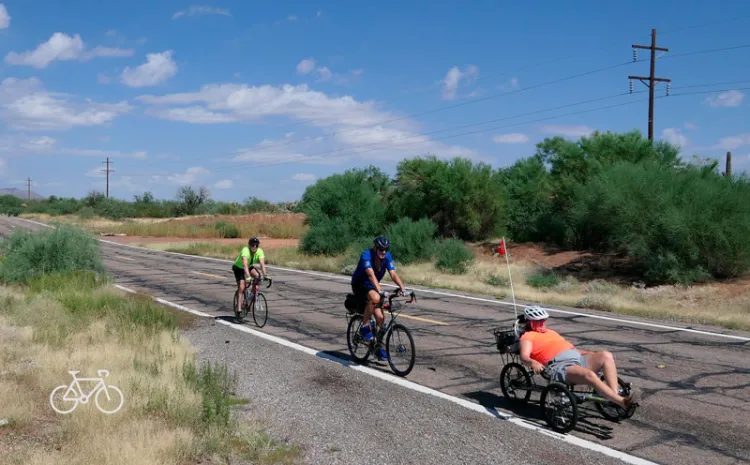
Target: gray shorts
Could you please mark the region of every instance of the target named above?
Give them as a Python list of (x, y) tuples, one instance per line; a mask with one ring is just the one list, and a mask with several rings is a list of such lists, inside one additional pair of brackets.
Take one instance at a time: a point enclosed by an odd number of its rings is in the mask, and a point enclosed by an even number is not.
[(587, 356), (583, 355), (576, 349), (570, 349), (561, 353), (548, 363), (546, 367), (546, 371), (550, 376), (550, 380), (563, 383), (567, 383), (566, 371), (569, 366), (578, 366), (587, 367)]

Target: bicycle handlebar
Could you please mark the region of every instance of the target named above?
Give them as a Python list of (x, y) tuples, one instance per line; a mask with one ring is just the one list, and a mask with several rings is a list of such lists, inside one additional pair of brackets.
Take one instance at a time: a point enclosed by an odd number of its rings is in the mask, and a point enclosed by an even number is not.
[[(381, 291), (380, 295), (381, 299), (381, 305), (386, 294), (388, 294), (388, 303), (390, 307), (392, 304), (392, 300), (398, 296), (398, 292), (399, 290), (404, 292), (408, 291), (405, 289), (399, 289), (393, 293), (389, 293), (385, 291)], [(417, 301), (414, 291), (409, 291), (408, 296), (410, 296), (410, 300), (406, 303), (412, 303)]]
[(266, 288), (270, 288), (272, 285), (273, 281), (271, 278), (265, 277), (262, 280), (257, 278), (245, 279), (245, 281), (251, 281), (255, 280), (262, 281), (268, 281), (268, 286), (267, 284)]

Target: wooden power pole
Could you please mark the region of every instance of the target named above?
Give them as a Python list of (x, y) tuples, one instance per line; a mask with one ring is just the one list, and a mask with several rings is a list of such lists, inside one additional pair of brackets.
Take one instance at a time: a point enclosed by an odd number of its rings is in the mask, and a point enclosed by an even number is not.
[(31, 179), (27, 177), (26, 184), (27, 182), (27, 200), (30, 200), (30, 191)]
[(645, 49), (650, 50), (650, 72), (649, 76), (628, 76), (631, 81), (630, 90), (632, 93), (632, 80), (635, 79), (639, 80), (649, 88), (648, 139), (653, 142), (654, 97), (655, 83), (662, 82), (667, 82), (667, 96), (669, 94), (671, 79), (665, 78), (660, 78), (655, 76), (656, 50), (667, 52), (669, 48), (659, 47), (656, 46), (656, 30), (652, 28), (651, 37), (651, 46), (637, 45), (632, 45), (633, 49), (634, 61), (637, 61), (637, 49)]
[(725, 175), (727, 177), (731, 177), (732, 169), (732, 156), (731, 151), (728, 151), (726, 156)]
[(105, 169), (101, 171), (106, 172), (106, 198), (110, 197), (109, 196), (109, 176), (110, 172), (114, 172), (114, 170), (109, 168), (109, 165), (113, 162), (110, 162), (109, 157), (107, 157), (106, 162), (102, 162), (102, 163), (106, 163), (106, 169)]

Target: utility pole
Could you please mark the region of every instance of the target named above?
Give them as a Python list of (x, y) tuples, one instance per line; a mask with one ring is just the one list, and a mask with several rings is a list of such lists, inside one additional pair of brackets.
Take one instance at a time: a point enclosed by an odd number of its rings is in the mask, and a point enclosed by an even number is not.
[[(654, 87), (657, 82), (667, 82), (667, 95), (669, 95), (671, 79), (655, 77), (655, 72), (656, 50), (668, 52), (669, 48), (659, 47), (656, 46), (656, 29), (652, 29), (651, 36), (651, 46), (637, 45), (632, 45), (634, 61), (637, 61), (637, 49), (645, 49), (650, 50), (650, 74), (648, 77), (642, 76), (629, 76), (630, 82), (630, 92), (633, 92), (632, 82), (633, 78), (639, 80), (649, 88), (649, 105), (648, 128), (648, 139), (653, 142), (654, 97)], [(647, 85), (645, 81), (649, 81)]]
[(102, 163), (106, 163), (106, 169), (105, 169), (101, 171), (106, 172), (106, 197), (108, 200), (109, 194), (109, 174), (110, 172), (114, 172), (115, 170), (109, 168), (109, 166), (112, 162), (109, 161), (109, 157), (107, 157), (106, 162), (102, 162)]
[(731, 177), (732, 171), (732, 156), (731, 151), (728, 151), (726, 155), (725, 171), (724, 175), (727, 177)]
[(33, 181), (29, 178), (28, 177), (26, 181), (27, 185), (27, 200), (31, 201), (30, 200), (30, 189), (31, 181)]

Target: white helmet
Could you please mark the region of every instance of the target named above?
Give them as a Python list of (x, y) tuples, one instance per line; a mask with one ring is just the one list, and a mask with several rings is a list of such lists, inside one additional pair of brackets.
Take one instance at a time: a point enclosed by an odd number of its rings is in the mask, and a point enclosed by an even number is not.
[(527, 319), (530, 320), (535, 321), (547, 319), (549, 316), (546, 310), (538, 306), (532, 306), (524, 308), (524, 313)]

